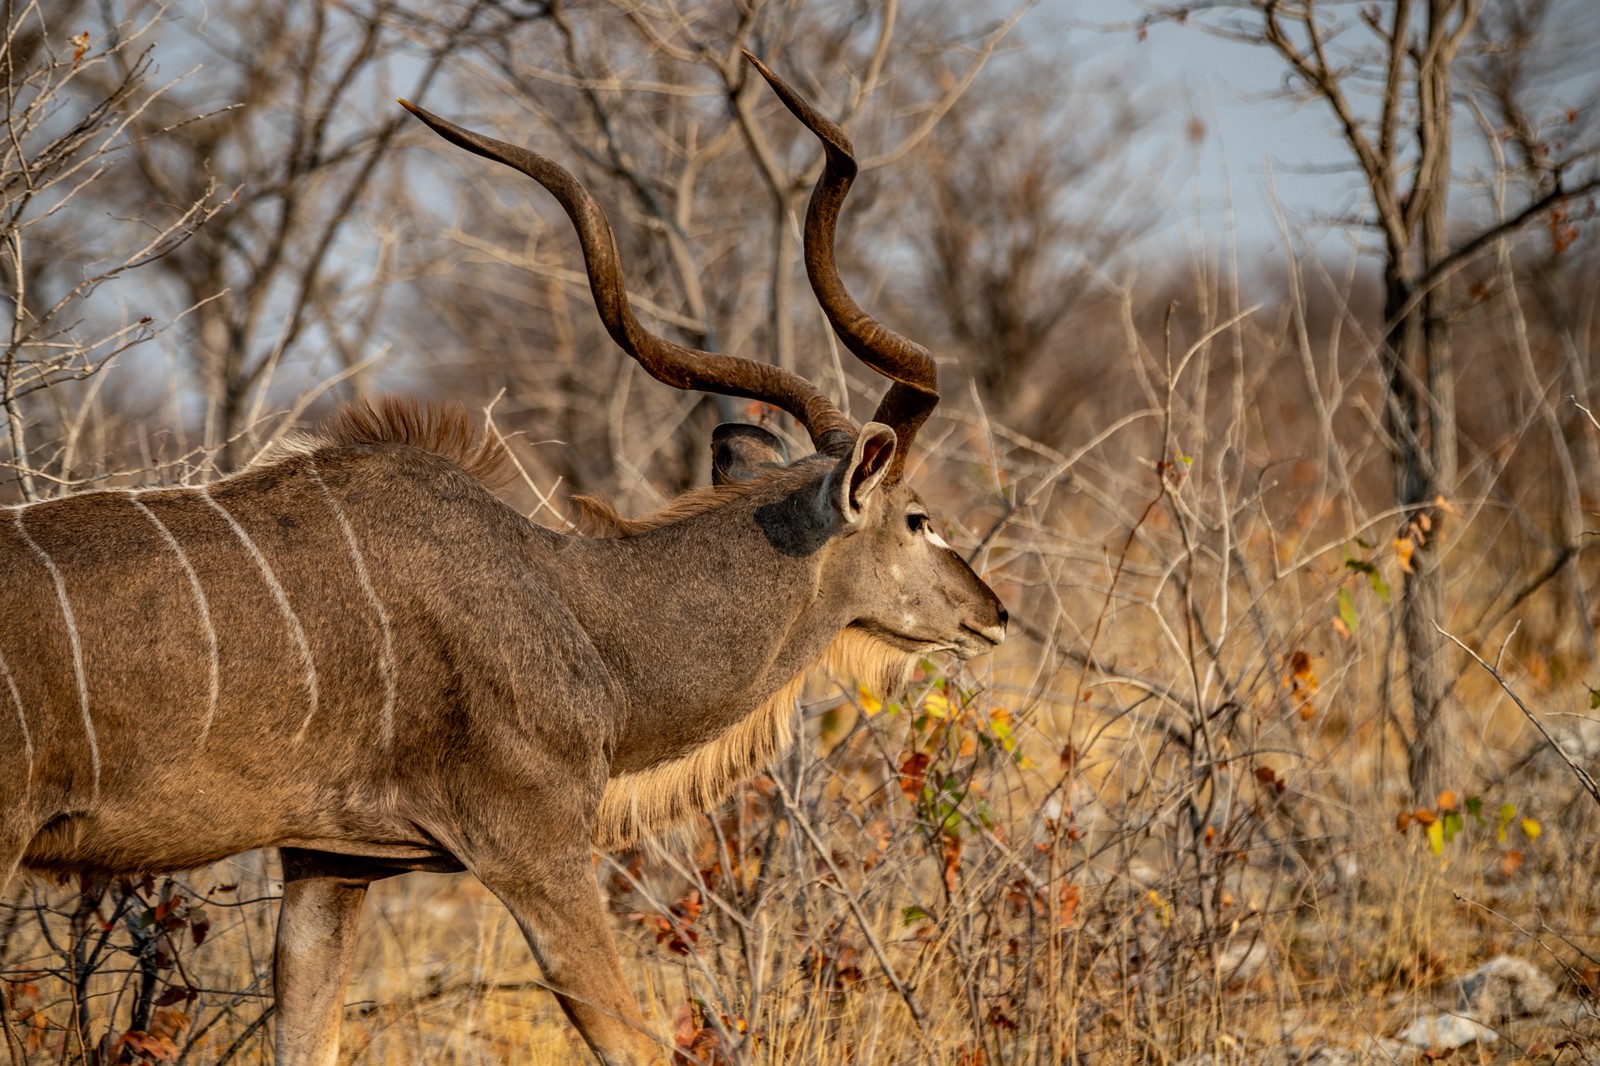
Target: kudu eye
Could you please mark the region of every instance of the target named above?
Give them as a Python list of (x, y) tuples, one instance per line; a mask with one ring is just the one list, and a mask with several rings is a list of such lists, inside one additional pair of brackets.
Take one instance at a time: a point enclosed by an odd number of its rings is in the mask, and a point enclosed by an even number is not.
[(918, 512), (907, 513), (907, 524), (910, 531), (914, 534), (920, 534), (925, 532), (928, 527), (929, 517), (926, 513)]

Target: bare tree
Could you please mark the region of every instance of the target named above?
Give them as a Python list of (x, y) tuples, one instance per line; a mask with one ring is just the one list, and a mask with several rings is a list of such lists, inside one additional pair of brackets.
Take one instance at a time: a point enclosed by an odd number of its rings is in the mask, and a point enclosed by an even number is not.
[(1061, 431), (1064, 408), (1057, 385), (1063, 378), (1104, 373), (1107, 362), (1059, 333), (1065, 321), (1108, 311), (1093, 300), (1106, 289), (1101, 279), (1152, 221), (1152, 214), (1129, 205), (1142, 183), (1129, 172), (1127, 148), (1147, 123), (1143, 108), (1100, 78), (1077, 73), (1058, 56), (1031, 49), (1003, 59), (991, 71), (981, 88), (961, 101), (916, 153), (922, 180), (910, 228), (923, 289), (918, 306), (948, 336), (949, 346), (1008, 425), (1049, 440)]
[(1379, 235), (1384, 285), (1383, 325), (1376, 351), (1384, 384), (1383, 418), (1395, 501), (1402, 513), (1395, 537), (1411, 545), (1399, 611), (1413, 719), (1407, 741), (1412, 792), (1420, 799), (1431, 799), (1442, 783), (1445, 739), (1444, 712), (1453, 678), (1435, 622), (1444, 616), (1444, 575), (1437, 550), (1447, 516), (1445, 505), (1458, 491), (1458, 432), (1451, 320), (1458, 309), (1454, 280), (1461, 268), (1502, 239), (1600, 186), (1592, 165), (1593, 145), (1573, 145), (1538, 162), (1546, 178), (1530, 185), (1522, 200), (1492, 223), (1453, 234), (1451, 205), (1460, 105), (1459, 77), (1470, 45), (1485, 48), (1482, 0), (1398, 0), (1382, 7), (1339, 3), (1222, 0), (1212, 3), (1161, 6), (1155, 17), (1196, 20), (1209, 32), (1272, 50), (1286, 64), (1292, 94), (1327, 107), (1367, 194), (1367, 214), (1347, 222)]
[[(808, 69), (826, 109), (844, 119), (863, 148), (862, 170), (895, 164), (910, 156), (967, 92), (1012, 27), (1018, 11), (1004, 12), (974, 32), (931, 4), (901, 15), (901, 5), (754, 3), (735, 9), (615, 0), (590, 8), (558, 8), (538, 32), (510, 32), (477, 40), (477, 75), (464, 82), (474, 100), (501, 99), (494, 122), (559, 139), (595, 192), (622, 221), (618, 237), (636, 267), (641, 307), (688, 343), (708, 349), (762, 352), (775, 363), (817, 374), (839, 395), (858, 384), (835, 353), (820, 315), (793, 295), (800, 281), (799, 222), (805, 196), (821, 165), (817, 150), (780, 123), (768, 133), (771, 103), (742, 63), (746, 47)], [(553, 472), (579, 486), (653, 494), (637, 474), (649, 464), (672, 487), (688, 483), (699, 456), (670, 452), (674, 425), (710, 415), (711, 401), (660, 397), (629, 388), (627, 362), (592, 353), (597, 330), (576, 294), (582, 275), (551, 257), (544, 234), (549, 218), (517, 205), (508, 219), (472, 218), (471, 232), (451, 254), (466, 260), (457, 271), (430, 281), (430, 311), (466, 342), (483, 378), (534, 385), (513, 390), (560, 439), (586, 445), (553, 460)], [(844, 269), (870, 271), (867, 283), (893, 314), (912, 305), (913, 285), (896, 286), (883, 252), (906, 242), (900, 229), (912, 185), (902, 181), (869, 192), (850, 208), (850, 223), (866, 235)], [(497, 284), (480, 272), (510, 259), (529, 271), (515, 319), (487, 305), (480, 293)], [(539, 364), (503, 358), (507, 334), (552, 354)], [(639, 433), (640, 420), (620, 418), (631, 404), (649, 404), (657, 431)], [(877, 94), (890, 94), (896, 108), (864, 107)], [(742, 413), (725, 399), (714, 406), (722, 420)], [(461, 343), (440, 331), (441, 344)]]
[[(144, 122), (181, 83), (152, 80), (151, 20), (120, 24), (101, 34), (65, 32), (74, 10), (29, 3), (6, 6), (5, 39), (0, 41), (0, 75), (4, 80), (7, 135), (0, 140), (0, 286), (9, 306), (1, 369), (5, 418), (6, 465), (23, 500), (53, 495), (104, 475), (99, 456), (80, 446), (97, 408), (91, 403), (99, 382), (84, 393), (66, 389), (67, 383), (93, 380), (109, 364), (171, 326), (116, 300), (128, 290), (117, 284), (134, 271), (146, 278), (183, 247), (228, 199), (215, 181), (202, 173), (181, 193), (85, 229), (82, 240), (63, 238), (75, 210), (127, 176), (126, 156), (139, 148)], [(196, 113), (168, 110), (175, 122)]]
[[(299, 360), (321, 361), (325, 375), (357, 373), (375, 358), (387, 291), (399, 277), (394, 208), (407, 194), (388, 149), (403, 126), (391, 99), (398, 93), (421, 95), (440, 77), (446, 61), (472, 34), (490, 32), (507, 18), (486, 0), (470, 0), (423, 19), (392, 0), (345, 4), (316, 0), (295, 0), (281, 4), (233, 4), (206, 21), (181, 20), (166, 27), (165, 51), (220, 67), (222, 80), (213, 76), (140, 115), (131, 151), (134, 174), (104, 196), (121, 209), (143, 202), (188, 202), (213, 174), (226, 173), (238, 192), (204, 235), (160, 264), (160, 287), (178, 304), (195, 307), (181, 336), (206, 404), (204, 443), (222, 469), (234, 468), (258, 450), (274, 374)], [(204, 121), (173, 126), (201, 98), (221, 104)], [(128, 6), (153, 18), (161, 6), (136, 2)], [(126, 77), (125, 64), (107, 70), (107, 77)]]

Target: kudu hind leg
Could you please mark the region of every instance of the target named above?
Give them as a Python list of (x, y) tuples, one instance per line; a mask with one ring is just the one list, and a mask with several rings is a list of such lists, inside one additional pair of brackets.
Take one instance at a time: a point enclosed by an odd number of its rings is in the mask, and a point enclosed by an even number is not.
[(650, 1037), (623, 973), (595, 880), (588, 852), (560, 862), (540, 862), (534, 871), (475, 869), (480, 879), (504, 902), (520, 926), (562, 1008), (604, 1066), (655, 1066), (662, 1062), (658, 1043)]
[(345, 987), (367, 885), (385, 874), (329, 855), (286, 848), (282, 850), (284, 889), (277, 930), (274, 982), (276, 1000), (274, 1049), (276, 1066), (334, 1066), (337, 1062), (343, 1015)]

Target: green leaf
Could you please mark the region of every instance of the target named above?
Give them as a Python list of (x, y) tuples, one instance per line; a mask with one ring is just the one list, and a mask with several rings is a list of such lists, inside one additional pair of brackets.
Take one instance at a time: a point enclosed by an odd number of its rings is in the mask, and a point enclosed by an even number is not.
[(1507, 838), (1507, 828), (1516, 815), (1516, 805), (1506, 802), (1501, 805), (1498, 810), (1498, 824), (1496, 832), (1496, 838), (1498, 843), (1505, 843)]
[(1367, 560), (1347, 557), (1345, 561), (1345, 565), (1350, 571), (1364, 573), (1371, 575), (1377, 573), (1377, 568), (1373, 563)]
[(1450, 843), (1464, 827), (1464, 820), (1460, 812), (1454, 811), (1444, 812), (1440, 821), (1443, 827), (1443, 843)]
[(1600, 689), (1590, 689), (1589, 703), (1590, 709), (1600, 709)]
[(1364, 538), (1358, 536), (1354, 539), (1358, 545), (1367, 550), (1374, 550), (1375, 545)]
[(1482, 816), (1482, 808), (1483, 802), (1481, 797), (1473, 796), (1467, 798), (1464, 803), (1465, 810), (1469, 813), (1477, 820), (1479, 824), (1486, 824)]
[(920, 920), (924, 920), (932, 917), (922, 908), (913, 905), (903, 908), (902, 913), (903, 924), (909, 926)]
[(1357, 630), (1357, 614), (1348, 590), (1340, 587), (1338, 594), (1338, 615), (1351, 634)]
[(1369, 580), (1374, 592), (1386, 602), (1390, 599), (1391, 588), (1374, 565), (1368, 572)]

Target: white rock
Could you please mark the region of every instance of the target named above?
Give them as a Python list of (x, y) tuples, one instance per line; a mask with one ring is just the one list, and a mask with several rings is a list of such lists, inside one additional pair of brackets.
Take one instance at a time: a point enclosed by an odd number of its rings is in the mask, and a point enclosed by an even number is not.
[(1552, 737), (1569, 758), (1581, 765), (1591, 763), (1600, 758), (1600, 716), (1569, 716), (1551, 728)]
[(1481, 1021), (1491, 1023), (1538, 1013), (1556, 992), (1553, 982), (1534, 965), (1522, 959), (1501, 955), (1488, 961), (1458, 982), (1460, 1008)]
[(1325, 1045), (1315, 1045), (1308, 1049), (1280, 1048), (1258, 1061), (1258, 1066), (1357, 1066), (1363, 1060), (1357, 1051)]
[(1370, 1038), (1357, 1049), (1358, 1060), (1366, 1062), (1405, 1064), (1414, 1063), (1418, 1057), (1418, 1049), (1413, 1045), (1394, 1039), (1379, 1036)]
[(1488, 1044), (1498, 1040), (1498, 1035), (1494, 1030), (1471, 1018), (1458, 1014), (1441, 1014), (1430, 1017), (1419, 1017), (1396, 1035), (1398, 1039), (1418, 1047), (1445, 1050), (1455, 1049), (1474, 1043)]
[(1232, 943), (1223, 951), (1219, 960), (1221, 975), (1225, 982), (1234, 983), (1247, 982), (1265, 968), (1271, 960), (1270, 952), (1261, 940)]

